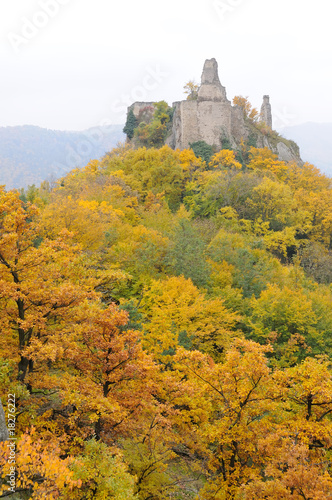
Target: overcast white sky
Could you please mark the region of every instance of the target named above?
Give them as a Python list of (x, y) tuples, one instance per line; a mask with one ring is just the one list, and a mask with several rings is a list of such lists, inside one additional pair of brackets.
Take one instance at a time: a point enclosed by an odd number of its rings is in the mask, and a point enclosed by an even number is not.
[(260, 106), (263, 94), (270, 94), (275, 126), (292, 125), (305, 122), (332, 122), (332, 35), (331, 22), (332, 6), (328, 0), (169, 0), (165, 3), (152, 0), (0, 0), (0, 55), (1, 67), (0, 90), (0, 126), (31, 124), (54, 129), (81, 130), (107, 121), (113, 123), (124, 123), (124, 108), (134, 100), (165, 100), (170, 103), (184, 98), (183, 85), (190, 79), (200, 80), (204, 59), (214, 57), (218, 60), (221, 83), (226, 87), (229, 100), (239, 94), (248, 96), (253, 105)]

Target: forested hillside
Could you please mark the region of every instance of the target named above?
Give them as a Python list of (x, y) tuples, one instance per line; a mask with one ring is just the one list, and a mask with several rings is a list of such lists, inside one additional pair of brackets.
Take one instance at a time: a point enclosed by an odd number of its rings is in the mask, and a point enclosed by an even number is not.
[[(53, 190), (48, 182), (20, 191), (0, 191), (0, 325), (0, 394), (6, 415), (11, 409), (7, 394), (16, 395), (16, 427), (8, 428), (16, 438), (16, 496), (12, 498), (151, 500), (177, 499), (226, 500), (332, 499), (332, 364), (332, 182), (311, 164), (282, 163), (269, 149), (259, 149), (243, 143), (241, 153), (226, 148), (203, 159), (191, 150), (121, 146), (63, 177)], [(0, 447), (2, 496), (8, 495), (9, 451), (6, 441)]]
[(64, 175), (76, 167), (83, 167), (92, 159), (102, 157), (108, 151), (117, 145), (118, 141), (123, 140), (122, 126), (114, 125), (97, 127), (79, 132), (74, 132), (51, 130), (35, 126), (25, 125), (26, 126), (0, 127), (0, 184), (5, 184), (8, 189), (26, 187), (33, 184), (39, 185), (44, 180), (54, 180)]

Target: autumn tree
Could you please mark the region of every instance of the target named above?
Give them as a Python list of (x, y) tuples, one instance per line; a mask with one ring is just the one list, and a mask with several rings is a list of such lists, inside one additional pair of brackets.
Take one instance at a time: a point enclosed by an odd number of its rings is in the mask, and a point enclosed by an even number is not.
[(78, 247), (70, 244), (70, 235), (66, 231), (55, 241), (40, 241), (39, 237), (37, 217), (38, 211), (33, 205), (24, 205), (15, 192), (7, 193), (3, 191), (0, 196), (0, 222), (2, 232), (0, 242), (1, 301), (4, 313), (1, 318), (2, 327), (5, 334), (5, 343), (12, 352), (11, 356), (18, 358), (18, 378), (23, 382), (29, 372), (33, 372), (33, 360), (25, 353), (33, 340), (45, 345), (61, 332), (61, 323), (66, 320), (72, 308), (86, 298), (93, 295), (93, 289), (96, 282), (84, 264), (84, 258), (78, 253)]
[(122, 454), (120, 450), (114, 447), (109, 447), (104, 443), (92, 439), (86, 442), (81, 454), (74, 459), (70, 467), (70, 471), (74, 480), (80, 483), (80, 488), (73, 488), (67, 487), (62, 490), (60, 496), (64, 500), (69, 497), (73, 500), (86, 499), (103, 499), (108, 498), (112, 500), (138, 500), (134, 493), (135, 483), (135, 477), (128, 472), (128, 465), (124, 462)]
[(247, 216), (248, 212), (248, 208), (247, 199), (251, 197), (253, 188), (259, 185), (262, 181), (261, 177), (254, 172), (249, 172), (243, 173), (239, 171), (239, 165), (232, 154), (229, 157), (228, 153), (233, 153), (227, 150), (227, 166), (225, 165), (226, 159), (223, 158), (225, 168), (219, 163), (209, 171), (202, 172), (198, 171), (191, 182), (187, 182), (184, 202), (187, 208), (191, 210), (194, 216), (199, 216), (210, 217), (216, 215), (221, 208), (228, 207), (233, 207), (241, 217)]
[(238, 315), (226, 309), (220, 298), (208, 299), (190, 280), (181, 276), (157, 281), (152, 281), (150, 286), (146, 288), (140, 306), (145, 319), (143, 328), (144, 333), (143, 344), (149, 352), (154, 353), (158, 359), (168, 359), (168, 355), (175, 352), (179, 345), (185, 346), (189, 349), (193, 346), (207, 352), (217, 359), (222, 358), (226, 348), (233, 337), (241, 336), (241, 332), (236, 330), (236, 323), (240, 319)]
[(275, 174), (278, 179), (282, 181), (286, 179), (289, 168), (285, 162), (278, 160), (278, 155), (274, 153), (267, 147), (261, 148), (251, 147), (249, 150), (249, 161), (247, 165), (250, 169), (263, 171), (268, 172)]
[(189, 82), (185, 84), (184, 88), (184, 92), (187, 96), (187, 100), (197, 100), (198, 96), (199, 85), (197, 84), (192, 80), (189, 81)]
[(248, 102), (248, 97), (239, 96), (235, 96), (233, 100), (233, 105), (235, 106), (239, 106), (243, 111), (244, 116), (248, 119), (253, 123), (257, 122), (258, 118), (259, 118), (259, 114), (256, 108), (253, 108), (249, 101)]
[(248, 203), (248, 214), (251, 218), (256, 219), (260, 218), (264, 222), (268, 222), (271, 229), (276, 231), (280, 230), (286, 226), (295, 225), (296, 222), (297, 208), (291, 189), (283, 183), (276, 182), (265, 177), (259, 186), (253, 188), (252, 195)]
[(320, 500), (332, 498), (332, 486), (330, 453), (331, 441), (331, 423), (332, 397), (331, 374), (328, 362), (321, 359), (312, 359), (308, 358), (301, 363), (284, 371), (277, 372), (274, 377), (282, 396), (279, 425), (258, 445), (258, 453), (270, 457), (262, 477), (257, 477), (242, 488), (246, 498), (253, 500), (260, 497), (275, 500), (280, 498), (293, 499), (313, 498)]
[[(260, 471), (264, 464), (264, 456), (257, 454), (256, 448), (261, 439), (268, 434), (276, 406), (273, 400), (274, 390), (269, 368), (264, 353), (267, 349), (249, 341), (237, 340), (234, 346), (228, 349), (224, 364), (214, 364), (197, 352), (190, 353), (180, 352), (176, 357), (178, 370), (190, 381), (196, 385), (196, 397), (186, 402), (188, 414), (194, 421), (198, 422), (196, 439), (200, 448), (198, 453), (206, 459), (205, 472), (207, 480), (199, 495), (205, 500), (220, 499), (236, 499), (242, 484), (256, 477), (260, 477)], [(197, 400), (204, 401), (199, 410), (197, 406)]]
[(239, 169), (243, 166), (236, 160), (234, 151), (228, 149), (224, 149), (213, 155), (209, 163), (209, 167), (218, 168), (226, 168), (235, 168)]
[(112, 304), (106, 309), (102, 309), (95, 304), (90, 306), (86, 304), (79, 312), (78, 320), (81, 325), (77, 339), (70, 339), (66, 348), (66, 362), (75, 369), (68, 370), (54, 381), (54, 385), (61, 388), (62, 396), (66, 402), (76, 406), (76, 418), (82, 428), (85, 424), (88, 432), (93, 430), (96, 439), (100, 440), (104, 432), (112, 433), (130, 427), (130, 421), (134, 421), (144, 404), (144, 394), (150, 398), (147, 380), (153, 377), (153, 372), (158, 369), (154, 366), (152, 359), (143, 352), (140, 341), (140, 332), (125, 327), (128, 321), (128, 313)]
[[(99, 303), (99, 297), (96, 291), (97, 287), (117, 280), (112, 271), (92, 270), (92, 265), (81, 252), (79, 247), (71, 242), (71, 235), (65, 230), (54, 240), (40, 239), (38, 228), (37, 209), (32, 205), (24, 205), (15, 192), (1, 192), (0, 211), (2, 232), (0, 242), (1, 325), (3, 334), (0, 341), (1, 351), (1, 394), (7, 387), (12, 387), (17, 396), (17, 410), (21, 414), (16, 426), (18, 434), (35, 418), (35, 425), (42, 428), (52, 426), (48, 421), (49, 413), (37, 410), (45, 404), (52, 404), (52, 395), (60, 393), (58, 388), (49, 373), (57, 374), (65, 355), (66, 346), (74, 341), (79, 330), (78, 320), (80, 308), (86, 303), (94, 302)], [(66, 404), (60, 396), (56, 406), (60, 414)], [(68, 408), (64, 411), (68, 418), (72, 410)], [(2, 363), (7, 358), (9, 363)]]
[(122, 181), (134, 191), (136, 191), (144, 202), (149, 193), (155, 195), (163, 193), (168, 204), (172, 211), (178, 210), (181, 203), (186, 181), (192, 176), (192, 173), (198, 169), (202, 163), (192, 152), (176, 151), (167, 146), (164, 146), (159, 149), (153, 149), (140, 148), (136, 150), (128, 150), (123, 153), (105, 159), (101, 168), (100, 174), (104, 173), (115, 177)]
[[(47, 498), (51, 499), (90, 499), (95, 498), (99, 499), (108, 498), (116, 500), (135, 500), (134, 490), (135, 478), (128, 473), (128, 468), (123, 461), (120, 451), (116, 448), (107, 447), (104, 443), (97, 442), (93, 439), (85, 442), (82, 453), (76, 456), (63, 457), (58, 441), (53, 438), (50, 443), (41, 436), (36, 436), (36, 429), (32, 428), (30, 432), (24, 433), (18, 441), (16, 447), (16, 467), (15, 490), (18, 494), (28, 495), (28, 498), (37, 499)], [(1, 443), (0, 448), (0, 463), (4, 464), (0, 474), (0, 496), (6, 497), (8, 492), (7, 474), (10, 475), (10, 464), (8, 460), (8, 450), (7, 443)]]
[(138, 144), (142, 146), (155, 147), (162, 147), (165, 143), (168, 131), (168, 127), (167, 125), (170, 121), (172, 117), (172, 111), (164, 100), (154, 104), (154, 113), (151, 122), (147, 123), (142, 121), (135, 130), (134, 135)]
[(214, 262), (219, 265), (225, 262), (230, 266), (233, 286), (241, 290), (244, 297), (252, 297), (253, 293), (258, 298), (261, 293), (271, 282), (281, 285), (287, 283), (288, 270), (282, 266), (278, 260), (270, 255), (264, 248), (261, 240), (253, 236), (241, 234), (238, 232), (229, 232), (225, 229), (221, 229), (218, 233), (212, 240), (207, 249), (206, 254), (211, 261), (211, 266)]
[(323, 338), (321, 338), (316, 328), (317, 320), (312, 307), (312, 301), (305, 295), (301, 289), (293, 290), (287, 287), (280, 288), (275, 285), (269, 285), (267, 289), (263, 291), (258, 299), (253, 298), (251, 302), (252, 311), (251, 316), (251, 322), (254, 338), (259, 340), (264, 343), (264, 339), (269, 340), (275, 347), (277, 357), (284, 363), (289, 364), (294, 364), (300, 359), (309, 354), (311, 350), (318, 354), (322, 348)]
[[(72, 457), (61, 458), (61, 450), (56, 439), (53, 439), (52, 443), (48, 442), (41, 436), (37, 439), (33, 428), (31, 432), (27, 432), (22, 435), (15, 444), (15, 484), (14, 491), (18, 494), (27, 494), (28, 498), (37, 499), (41, 499), (46, 497), (52, 500), (59, 499), (64, 488), (69, 494), (73, 494), (73, 490), (79, 489), (81, 485), (81, 480), (73, 478), (74, 474), (70, 467), (74, 461)], [(5, 497), (10, 495), (8, 483), (8, 477), (11, 473), (11, 466), (9, 458), (10, 447), (8, 449), (8, 442), (0, 443), (0, 462), (1, 466), (0, 479), (0, 497)]]

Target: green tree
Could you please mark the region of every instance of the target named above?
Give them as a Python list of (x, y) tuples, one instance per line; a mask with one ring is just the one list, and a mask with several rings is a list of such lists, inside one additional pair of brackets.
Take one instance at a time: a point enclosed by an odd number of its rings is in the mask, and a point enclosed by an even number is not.
[(177, 277), (178, 276), (182, 275), (186, 278), (190, 278), (196, 286), (205, 286), (209, 277), (209, 267), (205, 260), (204, 254), (205, 246), (204, 242), (200, 237), (198, 233), (193, 226), (191, 222), (186, 219), (182, 219), (176, 228), (171, 248), (166, 258), (166, 262)]
[(293, 365), (300, 360), (309, 354), (319, 354), (326, 351), (327, 346), (324, 342), (324, 334), (317, 329), (318, 319), (315, 313), (312, 301), (301, 288), (295, 289), (288, 287), (279, 287), (276, 285), (268, 285), (267, 289), (263, 291), (258, 299), (254, 298), (251, 301), (251, 317), (250, 322), (252, 326), (254, 339), (263, 342), (269, 341), (275, 346), (275, 357), (285, 364)]
[(209, 145), (204, 141), (197, 141), (195, 142), (190, 144), (190, 147), (194, 152), (196, 156), (202, 158), (207, 164), (210, 160), (215, 151), (213, 147)]
[(135, 136), (137, 139), (139, 145), (143, 146), (152, 147), (156, 147), (158, 148), (163, 146), (168, 133), (169, 129), (168, 125), (171, 120), (172, 116), (172, 112), (168, 105), (165, 101), (161, 101), (154, 104), (155, 109), (152, 121), (149, 123), (141, 122), (135, 130)]
[(127, 118), (125, 126), (123, 129), (123, 131), (127, 136), (130, 141), (134, 136), (135, 128), (136, 128), (138, 124), (137, 119), (134, 114), (133, 109), (130, 109), (127, 115)]
[(264, 248), (262, 240), (249, 236), (229, 232), (222, 228), (211, 242), (207, 250), (207, 254), (211, 261), (220, 264), (226, 261), (229, 265), (233, 266), (232, 271), (233, 285), (237, 288), (241, 289), (244, 297), (250, 297), (254, 294), (257, 298), (267, 286), (269, 282), (277, 283), (282, 285), (286, 279), (287, 271), (280, 263), (277, 259), (272, 257)]

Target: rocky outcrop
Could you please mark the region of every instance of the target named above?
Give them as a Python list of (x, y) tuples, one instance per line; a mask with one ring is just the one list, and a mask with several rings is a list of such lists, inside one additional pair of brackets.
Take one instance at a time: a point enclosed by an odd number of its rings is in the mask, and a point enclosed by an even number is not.
[(276, 150), (277, 148), (276, 154), (278, 154), (279, 160), (286, 162), (290, 162), (294, 161), (297, 162), (302, 163), (301, 159), (299, 158), (299, 154), (293, 147), (289, 146), (282, 142), (278, 142)]
[(271, 138), (271, 136), (267, 136), (262, 134), (257, 134), (256, 130), (256, 147), (261, 148), (268, 148), (277, 155), (280, 161), (289, 162), (295, 162), (300, 165), (304, 163), (301, 159), (299, 149), (296, 143), (288, 140), (284, 138), (277, 134)]

